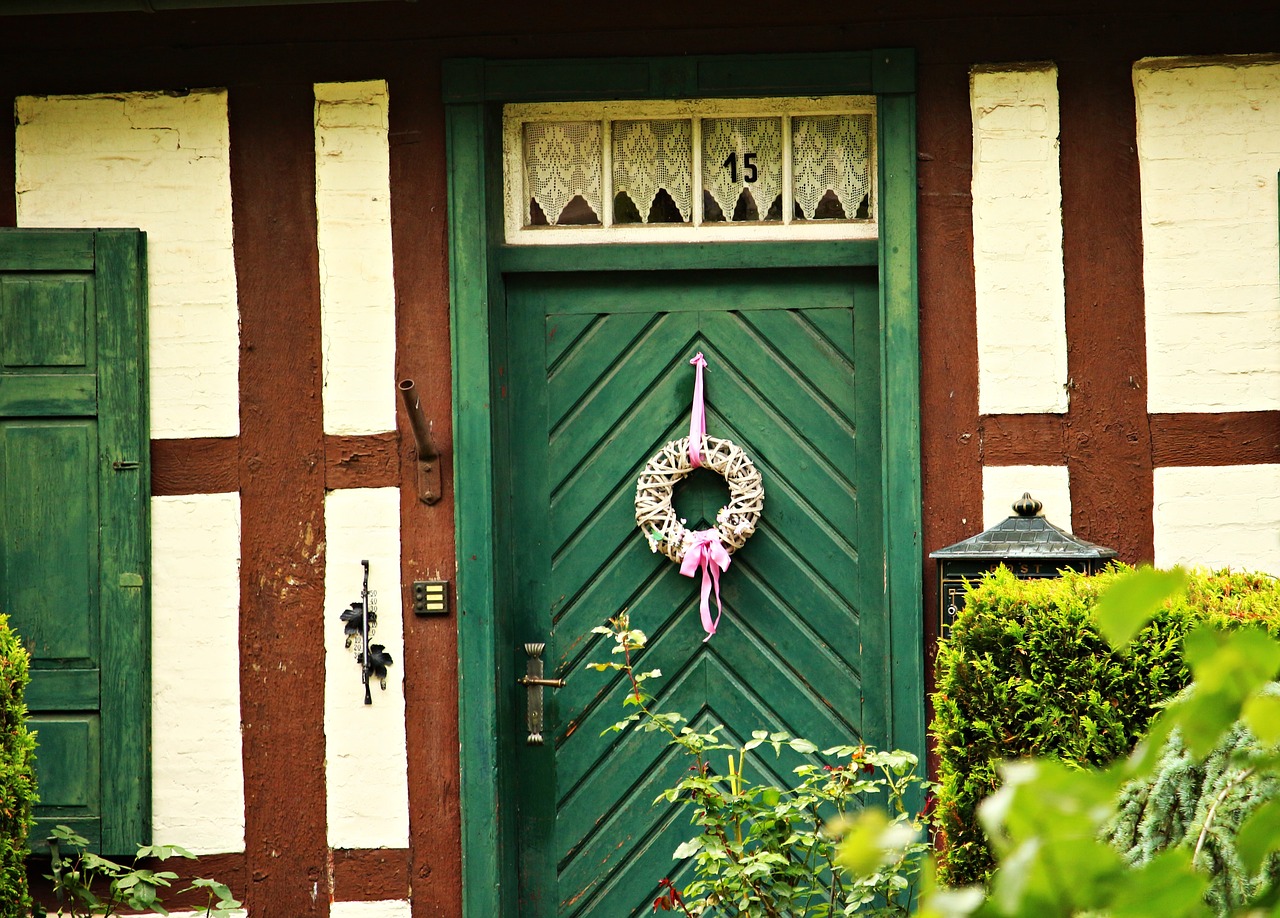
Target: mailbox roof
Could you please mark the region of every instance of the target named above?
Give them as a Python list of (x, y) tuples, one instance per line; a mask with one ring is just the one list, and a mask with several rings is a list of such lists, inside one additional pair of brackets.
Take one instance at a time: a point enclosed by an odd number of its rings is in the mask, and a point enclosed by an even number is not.
[(1106, 560), (1118, 557), (1116, 550), (1087, 542), (1056, 526), (1039, 513), (1043, 506), (1025, 493), (1022, 499), (1014, 505), (1014, 515), (974, 536), (931, 553), (929, 557), (937, 559), (993, 560), (1004, 559), (1054, 559)]

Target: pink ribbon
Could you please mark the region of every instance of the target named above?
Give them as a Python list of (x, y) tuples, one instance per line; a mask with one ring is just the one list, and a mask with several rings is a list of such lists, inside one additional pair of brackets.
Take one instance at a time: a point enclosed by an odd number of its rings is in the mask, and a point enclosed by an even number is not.
[(696, 374), (689, 432), (689, 455), (691, 466), (698, 469), (701, 465), (700, 447), (706, 431), (705, 418), (703, 369), (708, 363), (700, 351), (689, 363), (696, 367)]
[[(726, 570), (730, 564), (730, 557), (720, 540), (719, 534), (714, 528), (693, 533), (693, 542), (683, 556), (680, 571), (682, 575), (693, 577), (701, 567), (702, 577), (700, 611), (702, 624), (706, 633), (705, 642), (715, 633), (722, 613), (719, 585), (720, 572)], [(713, 585), (716, 594), (717, 614), (713, 622), (710, 614), (709, 599)]]

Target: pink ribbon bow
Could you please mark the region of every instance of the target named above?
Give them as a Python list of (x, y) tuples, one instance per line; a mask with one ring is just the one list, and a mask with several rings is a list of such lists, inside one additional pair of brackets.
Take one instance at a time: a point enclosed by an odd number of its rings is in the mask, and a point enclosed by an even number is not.
[(690, 362), (696, 369), (695, 383), (689, 431), (689, 453), (690, 463), (693, 468), (697, 468), (702, 465), (700, 452), (700, 447), (706, 431), (705, 418), (703, 369), (708, 363), (700, 351)]
[[(702, 576), (700, 611), (702, 624), (706, 633), (705, 642), (715, 633), (722, 613), (719, 585), (719, 574), (730, 566), (730, 556), (721, 542), (718, 532), (713, 528), (693, 533), (693, 542), (683, 556), (680, 571), (682, 575), (693, 577), (700, 567)], [(710, 612), (709, 598), (713, 585), (715, 590), (717, 605), (717, 615), (713, 622)]]

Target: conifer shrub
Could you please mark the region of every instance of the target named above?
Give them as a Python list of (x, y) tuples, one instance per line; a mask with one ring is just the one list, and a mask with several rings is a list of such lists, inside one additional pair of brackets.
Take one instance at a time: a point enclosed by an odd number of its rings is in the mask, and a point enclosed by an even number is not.
[[(1107, 839), (1123, 853), (1128, 864), (1141, 868), (1169, 848), (1183, 848), (1191, 854), (1193, 864), (1211, 878), (1204, 897), (1217, 915), (1233, 914), (1280, 884), (1280, 853), (1272, 853), (1260, 870), (1249, 867), (1236, 842), (1242, 824), (1266, 802), (1280, 796), (1280, 774), (1259, 764), (1274, 759), (1279, 749), (1262, 744), (1243, 722), (1238, 722), (1202, 760), (1188, 750), (1179, 731), (1174, 731), (1162, 748), (1152, 776), (1126, 785), (1120, 796), (1115, 819), (1108, 828)], [(1280, 686), (1273, 682), (1263, 693), (1272, 697), (1280, 695)]]
[(34, 767), (35, 738), (28, 729), (25, 690), (29, 680), (29, 656), (17, 635), (9, 628), (7, 616), (0, 614), (0, 918), (16, 918), (27, 915), (30, 903), (25, 860), (29, 853), (28, 836), (32, 823), (32, 808), (36, 798)]
[(1195, 572), (1185, 593), (1169, 601), (1125, 651), (1113, 649), (1094, 627), (1091, 615), (1100, 591), (1130, 569), (1118, 565), (1094, 577), (1068, 572), (1056, 579), (1019, 580), (1003, 567), (970, 587), (964, 607), (937, 652), (932, 732), (938, 758), (939, 877), (950, 886), (985, 882), (995, 862), (976, 817), (977, 805), (997, 788), (997, 763), (1026, 756), (1046, 757), (1079, 766), (1102, 766), (1129, 752), (1142, 736), (1159, 706), (1187, 685), (1191, 677), (1181, 655), (1182, 637), (1199, 621), (1226, 626), (1250, 622), (1280, 635), (1280, 581), (1263, 573)]

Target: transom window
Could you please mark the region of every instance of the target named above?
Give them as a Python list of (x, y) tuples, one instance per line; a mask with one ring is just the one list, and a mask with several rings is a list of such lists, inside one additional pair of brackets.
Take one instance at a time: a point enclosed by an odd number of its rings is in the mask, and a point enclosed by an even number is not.
[(870, 96), (812, 98), (507, 105), (504, 110), (504, 180), (507, 241), (518, 244), (807, 238), (874, 238), (876, 234), (875, 102)]

